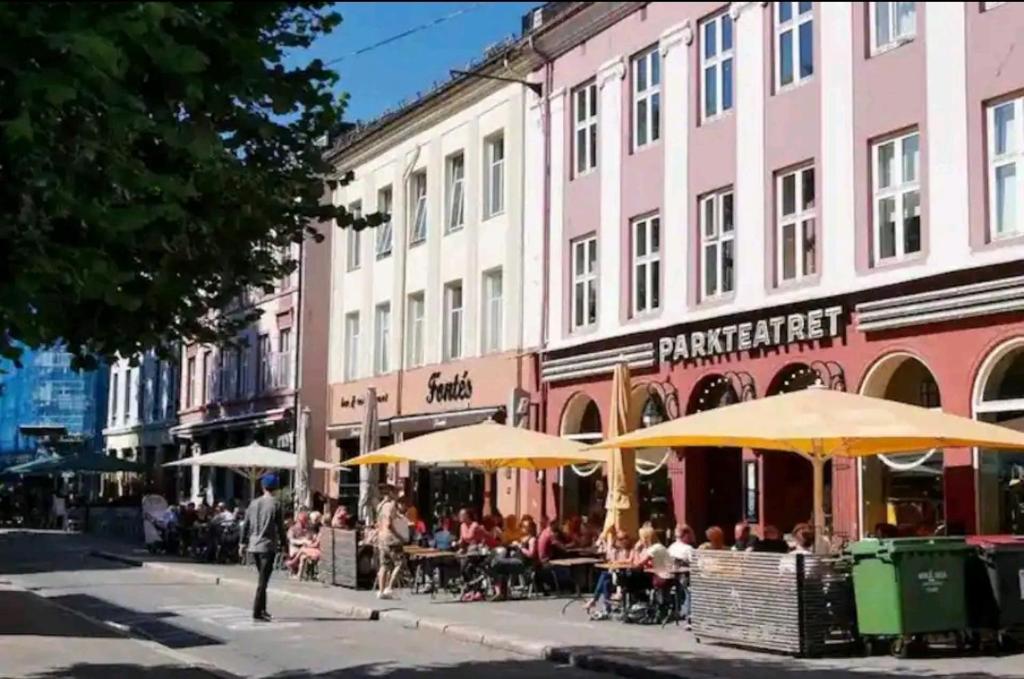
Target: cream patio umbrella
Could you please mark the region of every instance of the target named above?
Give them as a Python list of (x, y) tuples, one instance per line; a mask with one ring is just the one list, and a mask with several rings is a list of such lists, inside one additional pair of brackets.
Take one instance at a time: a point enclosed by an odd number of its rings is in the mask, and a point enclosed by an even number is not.
[(583, 462), (607, 461), (609, 455), (601, 451), (588, 450), (573, 441), (535, 431), (489, 422), (444, 430), (420, 436), (410, 440), (391, 445), (344, 462), (343, 467), (408, 461), (426, 465), (433, 464), (462, 463), (488, 471), (504, 468), (516, 468), (532, 470), (550, 469)]
[[(613, 530), (621, 530), (634, 537), (638, 530), (639, 516), (637, 499), (636, 456), (635, 448), (621, 448), (617, 454), (612, 454), (609, 459), (608, 476), (608, 493), (606, 503), (607, 511), (603, 533)], [(620, 363), (614, 368), (612, 386), (612, 399), (607, 436), (609, 440), (622, 436), (629, 430), (628, 421), (630, 402), (630, 374), (626, 363)]]
[[(267, 447), (254, 442), (249, 445), (227, 449), (198, 456), (185, 458), (164, 464), (163, 467), (180, 466), (202, 466), (227, 468), (249, 480), (251, 497), (255, 498), (256, 482), (264, 474), (273, 469), (284, 469), (295, 470), (299, 461), (296, 455), (286, 451)], [(319, 460), (314, 460), (315, 469), (335, 469), (337, 465)]]
[(593, 449), (702, 446), (717, 447), (745, 447), (792, 452), (807, 458), (813, 465), (814, 490), (813, 499), (815, 529), (820, 536), (824, 522), (824, 464), (831, 457), (861, 457), (947, 447), (975, 447), (1005, 449), (1024, 449), (1024, 434), (1006, 428), (935, 410), (888, 400), (824, 389), (819, 387), (730, 405), (673, 420), (596, 444)]

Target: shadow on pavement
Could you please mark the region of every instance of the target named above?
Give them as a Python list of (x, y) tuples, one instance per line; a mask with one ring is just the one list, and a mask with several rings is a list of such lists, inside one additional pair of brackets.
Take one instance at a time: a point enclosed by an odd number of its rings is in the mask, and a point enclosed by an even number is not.
[(112, 638), (121, 637), (118, 632), (95, 625), (68, 611), (47, 603), (37, 595), (24, 591), (0, 589), (0, 636), (39, 636), (93, 638)]
[(52, 531), (20, 530), (3, 530), (0, 534), (0, 575), (27, 575), (41, 573), (132, 569), (130, 565), (114, 561), (102, 560), (90, 557), (85, 547), (87, 538), (77, 534)]

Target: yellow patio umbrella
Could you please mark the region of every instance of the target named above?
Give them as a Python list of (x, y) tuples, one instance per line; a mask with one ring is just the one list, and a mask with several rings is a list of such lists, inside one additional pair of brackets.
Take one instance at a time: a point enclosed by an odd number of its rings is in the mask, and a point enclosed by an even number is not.
[[(605, 533), (612, 530), (620, 530), (635, 536), (638, 530), (639, 516), (636, 495), (637, 484), (636, 473), (636, 454), (634, 448), (624, 448), (609, 457), (607, 510), (604, 528)], [(626, 363), (620, 363), (614, 369), (612, 387), (612, 401), (607, 436), (610, 441), (628, 432), (628, 420), (630, 400), (630, 374)]]
[(1007, 428), (917, 406), (860, 395), (812, 387), (805, 390), (730, 405), (673, 420), (595, 444), (594, 449), (695, 446), (744, 447), (794, 452), (810, 460), (814, 471), (814, 523), (819, 536), (824, 523), (824, 464), (831, 457), (861, 457), (947, 447), (976, 447), (1002, 449), (1024, 449), (1024, 434)]
[(379, 449), (344, 462), (343, 466), (352, 466), (410, 461), (422, 464), (462, 463), (489, 471), (501, 468), (518, 468), (532, 470), (550, 469), (583, 462), (606, 461), (609, 455), (601, 451), (589, 450), (572, 441), (535, 431), (489, 422), (439, 431)]

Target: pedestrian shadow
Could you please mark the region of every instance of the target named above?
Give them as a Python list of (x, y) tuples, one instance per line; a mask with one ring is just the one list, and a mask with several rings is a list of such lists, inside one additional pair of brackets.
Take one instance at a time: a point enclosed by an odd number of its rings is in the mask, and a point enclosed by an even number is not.
[(115, 630), (92, 624), (71, 612), (49, 602), (44, 598), (27, 591), (0, 589), (0, 636), (33, 636), (95, 638), (114, 638), (122, 636)]

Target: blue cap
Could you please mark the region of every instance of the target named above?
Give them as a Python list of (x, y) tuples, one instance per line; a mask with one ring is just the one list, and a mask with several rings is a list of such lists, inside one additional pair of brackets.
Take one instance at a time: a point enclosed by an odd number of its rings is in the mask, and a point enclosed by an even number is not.
[(269, 473), (261, 476), (261, 484), (264, 489), (269, 490), (273, 490), (277, 489), (279, 482), (277, 475), (273, 473)]

